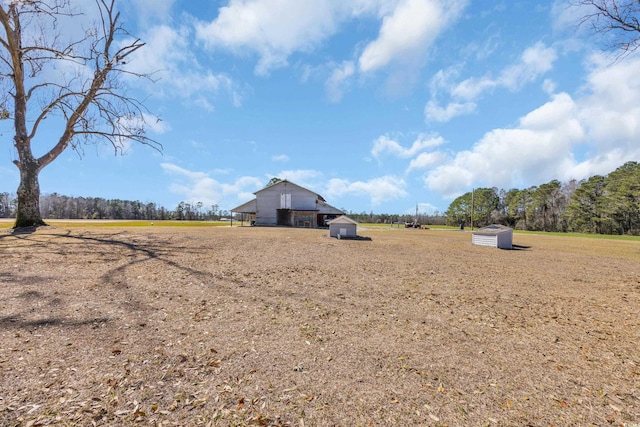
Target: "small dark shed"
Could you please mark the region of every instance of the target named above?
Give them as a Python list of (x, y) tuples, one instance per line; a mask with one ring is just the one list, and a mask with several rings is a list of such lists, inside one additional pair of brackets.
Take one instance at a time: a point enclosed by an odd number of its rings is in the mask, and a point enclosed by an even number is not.
[(357, 236), (357, 222), (351, 219), (344, 215), (342, 215), (332, 220), (328, 221), (330, 237), (345, 238), (352, 238)]

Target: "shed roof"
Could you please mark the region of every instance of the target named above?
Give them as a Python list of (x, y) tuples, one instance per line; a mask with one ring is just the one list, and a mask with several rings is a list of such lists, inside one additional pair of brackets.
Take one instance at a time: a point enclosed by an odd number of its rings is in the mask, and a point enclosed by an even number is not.
[(243, 213), (249, 213), (254, 214), (256, 211), (257, 200), (253, 199), (237, 207), (232, 209), (232, 212)]
[(506, 226), (499, 224), (493, 224), (488, 226), (481, 228), (474, 232), (474, 234), (481, 235), (485, 235), (489, 236), (496, 235), (508, 232), (512, 232), (512, 229)]
[(351, 219), (344, 215), (341, 215), (341, 216), (331, 220), (326, 223), (330, 225), (333, 224), (358, 224), (357, 222)]

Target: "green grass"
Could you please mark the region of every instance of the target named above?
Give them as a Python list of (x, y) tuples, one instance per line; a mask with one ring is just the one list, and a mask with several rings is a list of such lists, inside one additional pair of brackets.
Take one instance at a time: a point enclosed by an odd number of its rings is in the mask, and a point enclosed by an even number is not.
[(548, 236), (573, 237), (583, 238), (600, 239), (620, 240), (635, 241), (640, 241), (640, 236), (620, 235), (608, 235), (598, 234), (578, 233), (556, 232), (529, 231), (516, 230), (513, 232), (520, 234), (530, 234)]
[[(359, 227), (360, 226), (368, 228), (381, 229), (391, 229), (389, 228), (398, 229), (405, 229), (404, 224), (396, 224), (390, 225), (392, 224), (376, 223), (359, 223)], [(432, 229), (449, 229), (454, 230), (460, 228), (455, 226), (437, 225), (429, 225), (425, 224), (422, 226)]]
[[(603, 235), (599, 234), (577, 233), (549, 232), (514, 230), (514, 233), (519, 234), (529, 234), (545, 236), (574, 237), (580, 238), (603, 239), (617, 240), (636, 241), (640, 241), (640, 236), (620, 235)], [(404, 229), (403, 223), (399, 225), (395, 224), (392, 226), (389, 224), (369, 223), (359, 223), (359, 225), (365, 228), (378, 229)], [(433, 225), (427, 225), (428, 228), (432, 230), (459, 230), (459, 226)], [(476, 227), (472, 230), (467, 226), (464, 231), (473, 231), (478, 229)]]

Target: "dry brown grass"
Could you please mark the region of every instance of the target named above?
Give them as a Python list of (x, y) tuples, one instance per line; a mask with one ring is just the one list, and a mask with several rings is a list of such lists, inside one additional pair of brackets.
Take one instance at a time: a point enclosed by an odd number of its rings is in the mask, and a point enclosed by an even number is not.
[(327, 230), (232, 227), (227, 228), (91, 228), (42, 228), (31, 234), (12, 235), (9, 230), (0, 231), (0, 425), (198, 425), (385, 426), (640, 425), (640, 243), (516, 234), (514, 242), (529, 249), (508, 251), (472, 246), (469, 232), (414, 230), (360, 230), (373, 241), (330, 240)]

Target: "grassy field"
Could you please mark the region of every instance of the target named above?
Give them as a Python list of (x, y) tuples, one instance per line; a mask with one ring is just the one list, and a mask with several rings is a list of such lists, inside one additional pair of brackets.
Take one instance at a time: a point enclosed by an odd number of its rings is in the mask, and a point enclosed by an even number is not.
[[(183, 221), (169, 220), (157, 221), (135, 220), (74, 220), (52, 219), (45, 222), (54, 227), (72, 228), (81, 227), (153, 227), (223, 227), (238, 226), (242, 224), (248, 226), (247, 222), (234, 221), (233, 223), (229, 221)], [(640, 236), (616, 235), (605, 235), (581, 233), (557, 233), (525, 231), (517, 230), (513, 233), (520, 234), (528, 234), (567, 237), (640, 241)], [(360, 223), (359, 227), (363, 229), (398, 230), (405, 228), (401, 225), (380, 224), (376, 223)], [(432, 230), (448, 230), (452, 231), (459, 230), (459, 227), (440, 225), (431, 225), (427, 227)], [(13, 219), (0, 218), (0, 229), (7, 229), (12, 227), (14, 223)], [(407, 230), (412, 231), (420, 232), (418, 230)], [(467, 228), (466, 231), (473, 231)]]
[[(168, 220), (158, 221), (136, 220), (87, 220), (83, 219), (79, 220), (50, 219), (45, 222), (54, 227), (72, 228), (77, 227), (152, 227), (219, 227), (224, 226), (228, 227), (232, 225), (230, 221), (186, 221)], [(0, 229), (13, 227), (14, 219), (0, 219)], [(233, 225), (240, 225), (240, 222), (234, 222)]]

